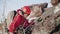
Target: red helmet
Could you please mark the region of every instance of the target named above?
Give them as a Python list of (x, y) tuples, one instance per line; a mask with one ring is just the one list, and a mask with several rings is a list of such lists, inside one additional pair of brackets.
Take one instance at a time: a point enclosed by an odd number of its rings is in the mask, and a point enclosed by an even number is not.
[(30, 14), (31, 12), (30, 7), (28, 6), (24, 6), (22, 10), (25, 12), (23, 13)]

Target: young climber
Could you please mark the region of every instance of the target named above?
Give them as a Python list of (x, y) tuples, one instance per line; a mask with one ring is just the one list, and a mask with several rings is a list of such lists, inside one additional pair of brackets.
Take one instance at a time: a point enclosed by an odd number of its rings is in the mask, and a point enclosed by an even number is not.
[(30, 24), (26, 18), (24, 17), (24, 13), (20, 8), (19, 10), (18, 8), (17, 13), (9, 27), (9, 32), (13, 34), (14, 34), (17, 28), (21, 25), (23, 25), (24, 30), (29, 24)]

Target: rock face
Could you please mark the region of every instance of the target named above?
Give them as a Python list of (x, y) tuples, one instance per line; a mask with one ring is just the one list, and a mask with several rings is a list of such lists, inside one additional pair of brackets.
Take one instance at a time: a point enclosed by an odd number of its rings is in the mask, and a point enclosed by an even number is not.
[[(48, 8), (44, 10), (46, 11), (42, 14), (41, 19), (43, 19), (39, 22), (36, 22), (33, 29), (32, 34), (60, 34), (60, 11), (58, 11), (58, 12), (54, 14), (53, 11), (54, 8), (50, 8), (48, 9)], [(37, 25), (36, 26), (36, 24), (37, 24)]]
[(28, 19), (32, 17), (39, 17), (44, 11), (45, 10), (42, 11), (41, 9), (47, 8), (48, 3), (44, 3), (40, 4), (34, 4), (30, 6), (31, 10), (31, 12), (29, 16), (27, 17)]

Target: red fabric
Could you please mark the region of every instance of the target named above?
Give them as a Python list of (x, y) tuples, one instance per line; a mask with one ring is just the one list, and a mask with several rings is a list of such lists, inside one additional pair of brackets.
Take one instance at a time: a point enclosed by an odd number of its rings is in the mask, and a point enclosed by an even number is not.
[[(24, 27), (23, 28), (25, 28), (28, 27), (31, 24), (28, 22), (28, 20), (26, 20), (24, 17), (18, 14), (18, 15), (15, 16), (14, 19), (10, 25), (9, 27), (9, 32), (14, 32), (16, 30), (16, 28), (18, 28), (20, 24), (21, 25), (21, 24), (24, 24)], [(34, 23), (32, 25), (33, 25)], [(25, 24), (24, 23), (25, 23)]]
[(18, 13), (22, 10), (21, 9), (17, 9), (17, 13), (20, 14)]
[(29, 20), (25, 20), (25, 22), (23, 23), (25, 23), (23, 27), (24, 29), (31, 24), (27, 21)]
[(26, 21), (23, 23), (25, 23), (23, 29), (24, 27), (24, 29), (30, 25), (34, 25), (34, 22), (29, 23), (28, 20), (24, 20)]
[(15, 16), (13, 21), (12, 22), (9, 27), (9, 31), (12, 32), (14, 32), (16, 28), (20, 25), (24, 23), (25, 19), (23, 16), (19, 15)]
[(31, 13), (30, 7), (28, 6), (24, 6), (23, 9), (26, 9), (26, 12), (24, 13), (29, 14)]

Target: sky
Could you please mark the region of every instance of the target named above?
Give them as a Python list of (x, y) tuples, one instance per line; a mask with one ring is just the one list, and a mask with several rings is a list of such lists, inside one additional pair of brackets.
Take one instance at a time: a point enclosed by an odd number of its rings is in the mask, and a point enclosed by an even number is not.
[[(48, 7), (51, 7), (50, 0), (0, 0), (0, 19), (3, 13), (4, 12), (5, 17), (8, 15), (9, 11), (16, 10), (22, 7), (27, 5), (38, 4), (46, 2), (49, 3)], [(5, 6), (5, 12), (2, 10), (4, 10), (4, 4)], [(6, 2), (6, 3), (3, 2), (7, 1)]]

